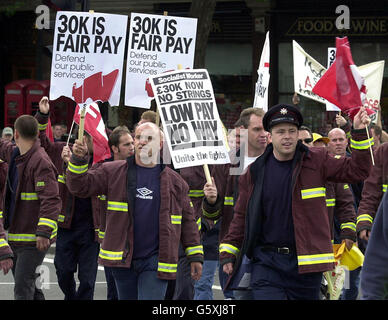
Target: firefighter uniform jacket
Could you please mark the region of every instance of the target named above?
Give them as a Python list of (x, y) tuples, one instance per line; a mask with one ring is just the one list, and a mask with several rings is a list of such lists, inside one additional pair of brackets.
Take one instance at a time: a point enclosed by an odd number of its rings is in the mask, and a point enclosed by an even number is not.
[(364, 181), (364, 185), (362, 193), (362, 199), (361, 199), (357, 214), (357, 232), (364, 230), (371, 230), (372, 224), (376, 214), (379, 204), (385, 192), (386, 194), (388, 183), (388, 143), (384, 143), (378, 147), (374, 153), (375, 164), (371, 170), (370, 176)]
[(0, 260), (3, 260), (9, 258), (13, 258), (13, 253), (7, 241), (6, 240), (6, 235), (5, 231), (3, 227), (3, 219), (2, 208), (3, 204), (1, 201), (0, 206), (0, 210), (1, 208), (0, 215)]
[[(54, 243), (57, 233), (57, 221), (61, 206), (57, 181), (57, 171), (47, 154), (41, 146), (39, 141), (36, 141), (30, 150), (26, 153), (15, 158), (15, 163), (18, 174), (18, 183), (15, 196), (15, 205), (12, 220), (8, 222), (8, 242), (15, 245), (36, 246), (36, 236), (46, 237)], [(16, 146), (10, 142), (5, 142), (3, 139), (0, 143), (0, 157), (9, 163), (13, 151)], [(5, 223), (9, 218), (7, 210), (4, 210), (3, 216)]]
[[(43, 114), (38, 111), (35, 116), (39, 124), (40, 137), (41, 144), (58, 170), (58, 182), (59, 192), (62, 202), (62, 207), (59, 215), (58, 222), (59, 227), (66, 229), (70, 229), (71, 227), (72, 219), (74, 215), (75, 201), (75, 196), (70, 193), (66, 185), (66, 165), (62, 158), (62, 153), (63, 147), (67, 144), (64, 142), (53, 142), (47, 137), (46, 132), (49, 116), (49, 114)], [(96, 234), (96, 241), (101, 234), (99, 231), (100, 227), (100, 200), (96, 197), (92, 197), (93, 223)]]
[[(193, 207), (197, 224), (199, 230), (205, 232), (213, 227), (213, 223), (211, 221), (207, 221), (205, 215), (205, 219), (202, 219), (202, 202), (204, 197), (204, 193), (203, 188), (206, 183), (206, 179), (203, 166), (198, 166), (183, 168), (178, 171), (184, 180), (185, 180), (189, 187), (189, 192), (188, 194), (191, 200), (190, 205)], [(205, 226), (204, 230), (202, 230), (202, 226)]]
[[(353, 195), (348, 184), (344, 183), (339, 183), (327, 182), (325, 187), (326, 189), (326, 204), (329, 216), (329, 222), (331, 227), (333, 228), (334, 222), (333, 220), (335, 216), (340, 226), (340, 236), (341, 240), (348, 239), (352, 240), (355, 243), (357, 239), (356, 234), (356, 212), (355, 212)], [(332, 240), (334, 233), (332, 229)]]
[[(114, 267), (130, 267), (133, 253), (133, 239), (134, 235), (133, 224), (133, 215), (136, 190), (136, 167), (133, 155), (126, 160), (118, 160), (101, 164), (98, 168), (89, 169), (85, 160), (73, 155), (67, 169), (67, 179), (66, 183), (70, 191), (82, 197), (88, 197), (102, 194), (106, 196), (107, 208), (105, 227), (105, 235), (101, 245), (99, 256), (99, 263), (105, 266)], [(164, 165), (160, 175), (160, 195), (161, 199), (159, 215), (159, 242), (158, 277), (162, 279), (171, 280), (176, 278), (179, 242), (181, 242), (189, 262), (198, 261), (203, 262), (203, 249), (200, 243), (200, 236), (188, 195), (188, 185), (177, 172)]]
[(206, 198), (203, 199), (202, 206), (203, 216), (208, 219), (216, 220), (222, 218), (220, 223), (221, 223), (219, 235), (219, 239), (221, 242), (228, 230), (233, 217), (233, 212), (234, 204), (237, 200), (238, 196), (238, 183), (239, 173), (243, 171), (240, 167), (240, 163), (238, 159), (240, 152), (239, 150), (235, 155), (231, 152), (230, 155), (231, 163), (213, 166), (212, 175), (214, 178), (217, 189), (217, 201), (212, 205), (207, 202)]
[(5, 191), (6, 181), (7, 179), (8, 165), (7, 163), (0, 159), (0, 223), (3, 219), (3, 207), (2, 207)]
[[(371, 165), (371, 160), (368, 150), (372, 140), (367, 138), (366, 130), (353, 130), (351, 142), (353, 153), (352, 158), (330, 156), (324, 148), (313, 148), (309, 149), (299, 141), (297, 145), (293, 163), (292, 186), (292, 210), (298, 267), (299, 273), (322, 272), (333, 269), (335, 260), (331, 240), (331, 230), (326, 205), (326, 198), (325, 185), (326, 181), (353, 183), (363, 180), (368, 176)], [(273, 151), (273, 147), (271, 143), (263, 155), (250, 165), (246, 173), (239, 178), (239, 197), (234, 210), (234, 216), (227, 234), (220, 245), (220, 258), (221, 264), (237, 261), (234, 267), (235, 272), (238, 268), (242, 257), (245, 253), (248, 258), (252, 258), (253, 250), (258, 244), (258, 239), (262, 216), (262, 208), (261, 203), (263, 178), (266, 165), (266, 160)]]

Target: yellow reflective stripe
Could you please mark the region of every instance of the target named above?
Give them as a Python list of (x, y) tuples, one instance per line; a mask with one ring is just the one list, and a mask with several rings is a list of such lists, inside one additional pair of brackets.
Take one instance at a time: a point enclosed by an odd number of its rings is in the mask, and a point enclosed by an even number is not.
[(204, 195), (204, 191), (202, 190), (189, 190), (189, 197), (203, 197)]
[(185, 252), (187, 256), (197, 254), (204, 254), (203, 247), (202, 245), (198, 245), (200, 246), (188, 247), (185, 249)]
[(99, 200), (100, 199), (101, 201), (105, 201), (106, 199), (106, 195), (102, 195), (104, 194), (100, 195), (97, 196)]
[(123, 255), (123, 251), (117, 251), (119, 252), (105, 250), (101, 248), (100, 247), (99, 257), (106, 260), (121, 260)]
[(40, 218), (38, 224), (38, 226), (42, 225), (50, 227), (55, 230), (56, 228), (57, 230), (57, 222), (53, 220), (45, 218)]
[(108, 205), (107, 208), (108, 210), (117, 211), (128, 212), (128, 203), (126, 202), (120, 202), (112, 201), (108, 201)]
[(5, 239), (0, 239), (0, 248), (3, 247), (9, 246)]
[(328, 263), (335, 262), (334, 253), (328, 253), (326, 254), (304, 255), (302, 255), (297, 257), (298, 261), (298, 265), (310, 265), (315, 264)]
[(199, 232), (200, 230), (201, 232), (201, 225), (202, 227), (201, 218), (200, 216), (196, 222), (198, 227)]
[(45, 186), (45, 182), (43, 181), (38, 181), (36, 184), (37, 187), (44, 187)]
[(65, 216), (63, 215), (59, 215), (58, 218), (58, 222), (64, 222), (65, 218)]
[(53, 230), (51, 235), (50, 238), (51, 239), (52, 239), (57, 236), (57, 231), (58, 229), (57, 228)]
[(348, 222), (346, 223), (342, 223), (340, 227), (341, 229), (342, 230), (346, 228), (348, 228), (352, 230), (352, 231), (356, 231), (356, 224), (352, 222)]
[(336, 199), (334, 198), (330, 199), (326, 199), (326, 206), (329, 207), (334, 207), (336, 202)]
[(348, 184), (344, 184), (344, 190), (349, 189), (349, 185)]
[(233, 197), (225, 197), (224, 200), (224, 205), (228, 205), (232, 206), (234, 205), (234, 201)]
[(105, 235), (105, 232), (100, 230), (98, 232), (98, 236), (100, 239), (104, 239)]
[(384, 194), (387, 190), (388, 186), (387, 184), (383, 184), (382, 186), (382, 190)]
[(219, 247), (219, 251), (220, 253), (224, 252), (232, 254), (236, 256), (240, 251), (238, 248), (232, 245), (224, 243), (221, 243)]
[(182, 216), (180, 215), (171, 215), (171, 223), (174, 224), (181, 224)]
[(158, 263), (158, 271), (160, 272), (164, 272), (173, 273), (177, 272), (177, 264), (170, 264), (159, 262)]
[(64, 184), (66, 183), (65, 179), (65, 175), (58, 175), (58, 177), (57, 181)]
[(326, 193), (326, 188), (322, 187), (317, 187), (319, 188), (314, 188), (301, 190), (302, 199), (307, 199), (319, 197), (325, 197)]
[(3, 218), (3, 211), (0, 211), (0, 219)]
[(203, 208), (202, 207), (202, 212), (204, 217), (211, 219), (219, 215), (220, 210), (215, 211), (214, 213), (210, 213), (208, 212)]
[(372, 216), (371, 216), (367, 214), (361, 214), (363, 215), (359, 215), (357, 218), (357, 225), (359, 222), (366, 221), (372, 223), (373, 223), (373, 219)]
[(373, 138), (369, 138), (371, 139), (361, 140), (363, 141), (358, 141), (351, 139), (350, 140), (350, 144), (353, 149), (361, 150), (365, 150), (369, 148), (373, 145), (374, 145)]
[(345, 133), (347, 134), (346, 135), (347, 139), (350, 139), (351, 137), (351, 132), (349, 131)]
[(73, 164), (69, 161), (68, 164), (68, 168), (70, 172), (77, 174), (81, 174), (87, 172), (88, 168), (88, 164), (78, 166)]
[(38, 200), (38, 196), (37, 193), (26, 193), (22, 192), (21, 195), (21, 200)]
[(8, 236), (8, 240), (11, 241), (22, 241), (31, 242), (36, 241), (36, 235), (34, 234), (17, 234), (9, 233)]
[(194, 207), (194, 206), (191, 200), (190, 202), (190, 207)]
[(47, 124), (42, 124), (38, 123), (38, 127), (40, 131), (46, 130), (48, 124), (46, 123)]

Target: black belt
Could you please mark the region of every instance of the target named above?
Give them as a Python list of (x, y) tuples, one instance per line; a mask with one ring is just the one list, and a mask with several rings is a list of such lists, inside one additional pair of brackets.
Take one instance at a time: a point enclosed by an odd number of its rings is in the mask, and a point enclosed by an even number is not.
[(266, 245), (268, 246), (260, 246), (260, 248), (264, 251), (270, 251), (275, 252), (281, 254), (291, 254), (293, 251), (293, 249), (286, 247), (280, 247), (270, 246)]

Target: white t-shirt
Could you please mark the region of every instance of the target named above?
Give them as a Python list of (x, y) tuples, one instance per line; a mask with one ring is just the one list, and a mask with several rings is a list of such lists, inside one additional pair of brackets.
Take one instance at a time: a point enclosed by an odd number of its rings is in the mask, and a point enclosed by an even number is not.
[(243, 168), (244, 172), (248, 166), (256, 160), (259, 156), (255, 157), (251, 157), (245, 156), (244, 159), (244, 170)]

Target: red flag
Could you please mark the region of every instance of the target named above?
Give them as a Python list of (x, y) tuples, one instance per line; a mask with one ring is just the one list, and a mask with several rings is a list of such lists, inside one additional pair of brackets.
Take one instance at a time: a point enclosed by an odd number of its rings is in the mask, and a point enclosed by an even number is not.
[[(92, 103), (86, 107), (85, 118), (84, 124), (84, 128), (93, 138), (93, 164), (104, 160), (112, 156), (110, 150), (108, 143), (108, 138), (106, 132), (105, 125), (102, 118), (99, 107), (98, 107), (97, 103)], [(74, 114), (74, 118), (75, 123), (79, 124), (80, 118), (81, 109), (77, 103), (77, 106)]]
[(96, 73), (86, 78), (81, 86), (77, 88), (75, 82), (72, 89), (72, 95), (76, 103), (84, 103), (89, 97), (94, 101), (100, 100), (104, 102), (109, 100), (112, 92), (115, 85), (119, 70), (117, 68), (108, 74), (102, 76), (102, 72)]
[(49, 117), (46, 129), (46, 135), (52, 143), (53, 141), (54, 143), (54, 138), (52, 128), (51, 121)]
[[(364, 79), (360, 73), (352, 58), (349, 42), (347, 37), (341, 38), (336, 37), (336, 58), (334, 62), (312, 89), (312, 92), (324, 98), (339, 107), (342, 111), (346, 113), (353, 119), (353, 118), (363, 104), (363, 99), (365, 98), (366, 90), (364, 83)], [(374, 113), (373, 111), (367, 109), (369, 114)]]

